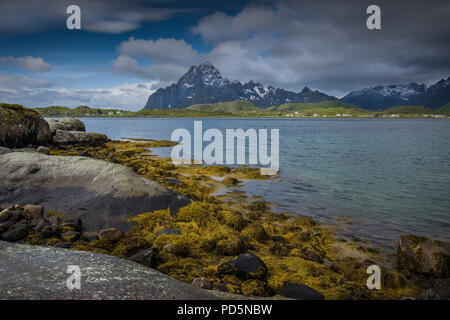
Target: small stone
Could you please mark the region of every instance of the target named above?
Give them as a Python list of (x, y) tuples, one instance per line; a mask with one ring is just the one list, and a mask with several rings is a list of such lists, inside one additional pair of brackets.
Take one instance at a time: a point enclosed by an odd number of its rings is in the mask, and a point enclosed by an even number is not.
[(219, 275), (233, 275), (237, 276), (240, 280), (258, 279), (263, 280), (266, 278), (268, 270), (265, 264), (259, 257), (252, 253), (246, 253), (240, 255), (236, 258), (219, 265), (218, 269)]
[(37, 152), (47, 155), (50, 155), (50, 149), (44, 146), (40, 146), (37, 148)]
[(74, 242), (80, 239), (81, 234), (79, 233), (81, 232), (73, 231), (67, 231), (63, 233), (61, 237), (64, 241), (69, 242)]
[(70, 248), (70, 244), (67, 242), (60, 242), (56, 244), (55, 243), (54, 247), (59, 248), (68, 248), (66, 249)]
[(41, 218), (43, 217), (44, 209), (42, 206), (37, 205), (33, 205), (29, 204), (24, 207), (23, 213), (24, 217), (28, 220), (32, 220), (37, 218)]
[(0, 222), (2, 222), (8, 220), (12, 215), (12, 211), (11, 211), (8, 209), (4, 209), (4, 210), (0, 212)]
[(85, 151), (78, 151), (77, 155), (80, 156), (89, 157), (89, 152), (84, 150)]
[(100, 230), (99, 235), (99, 239), (102, 240), (116, 241), (121, 239), (124, 235), (122, 231), (118, 229), (114, 228), (106, 228), (108, 229), (104, 229)]
[(283, 287), (277, 294), (285, 297), (294, 299), (303, 300), (324, 300), (324, 296), (319, 292), (305, 285), (299, 283), (293, 282), (287, 282)]
[(82, 235), (87, 241), (91, 242), (99, 239), (98, 233), (96, 232), (83, 232)]
[(5, 232), (1, 235), (1, 239), (7, 241), (11, 242), (15, 242), (21, 240), (27, 236), (28, 234), (28, 228), (21, 226), (13, 225), (9, 230)]
[(158, 259), (158, 250), (156, 247), (152, 247), (152, 248), (142, 251), (131, 257), (129, 260), (142, 264), (149, 267), (154, 267), (157, 265)]
[(212, 289), (212, 284), (210, 280), (204, 277), (198, 277), (193, 280), (191, 284), (196, 287), (204, 289)]
[(18, 204), (17, 203), (14, 207), (15, 210), (23, 210), (23, 207)]
[(40, 232), (45, 228), (43, 227), (47, 227), (50, 226), (51, 228), (51, 224), (47, 221), (45, 219), (41, 219), (41, 220), (34, 228), (34, 229), (36, 232)]
[(80, 230), (81, 228), (81, 219), (73, 218), (67, 218), (69, 219), (64, 219), (62, 223), (61, 222), (61, 226), (64, 230), (64, 227), (68, 227), (72, 228), (76, 230)]

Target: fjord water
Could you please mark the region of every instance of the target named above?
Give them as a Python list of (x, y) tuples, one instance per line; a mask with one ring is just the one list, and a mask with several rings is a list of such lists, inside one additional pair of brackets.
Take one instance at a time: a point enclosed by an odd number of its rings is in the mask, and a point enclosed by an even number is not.
[[(273, 181), (246, 181), (244, 189), (251, 195), (263, 196), (267, 200), (272, 201), (276, 210), (289, 212), (299, 215), (309, 215), (325, 222), (333, 222), (338, 217), (349, 217), (353, 223), (340, 225), (343, 235), (365, 238), (388, 248), (392, 246), (398, 234), (409, 233), (450, 241), (450, 120), (412, 119), (178, 119), (151, 118), (137, 119), (83, 118), (88, 131), (104, 133), (113, 139), (128, 138), (170, 139), (172, 131), (178, 128), (185, 128), (193, 132), (193, 120), (203, 120), (203, 129), (216, 128), (225, 133), (225, 129), (274, 128), (280, 129), (280, 178)], [(163, 154), (170, 155), (170, 150), (164, 150)]]

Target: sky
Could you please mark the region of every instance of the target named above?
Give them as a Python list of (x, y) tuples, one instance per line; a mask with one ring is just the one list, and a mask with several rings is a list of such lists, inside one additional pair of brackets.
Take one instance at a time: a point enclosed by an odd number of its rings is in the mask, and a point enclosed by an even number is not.
[[(429, 85), (450, 75), (450, 2), (446, 0), (409, 1), (405, 0), (353, 0), (339, 1), (331, 0), (301, 1), (273, 0), (250, 1), (218, 0), (214, 1), (138, 0), (121, 1), (117, 0), (0, 0), (0, 102), (15, 103), (30, 107), (57, 105), (71, 107), (86, 105), (91, 107), (139, 110), (144, 106), (150, 94), (177, 81), (191, 66), (209, 61), (219, 69), (224, 77), (245, 82), (251, 80), (297, 92), (301, 91), (304, 86), (340, 97), (352, 91), (375, 85), (417, 82)], [(69, 30), (66, 25), (66, 9), (72, 3), (81, 8), (81, 30)], [(367, 6), (377, 4), (381, 10), (381, 30), (369, 30), (366, 26)]]

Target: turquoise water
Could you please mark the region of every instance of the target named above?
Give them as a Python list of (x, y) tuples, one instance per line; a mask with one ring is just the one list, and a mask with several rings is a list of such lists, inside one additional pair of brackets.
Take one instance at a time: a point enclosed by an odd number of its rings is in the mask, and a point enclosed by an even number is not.
[[(412, 119), (194, 119), (203, 121), (203, 129), (216, 128), (222, 130), (240, 128), (280, 128), (280, 179), (275, 181), (246, 181), (245, 188), (249, 194), (259, 195), (273, 202), (275, 209), (301, 215), (309, 215), (325, 222), (333, 222), (335, 217), (350, 217), (356, 224), (343, 227), (343, 235), (367, 238), (380, 245), (391, 247), (399, 234), (411, 233), (450, 241), (450, 120)], [(193, 119), (108, 119), (89, 118), (83, 119), (88, 130), (103, 133), (113, 139), (126, 137), (135, 138), (170, 139), (173, 129), (185, 128), (193, 132)], [(170, 155), (170, 150), (161, 149), (160, 154)]]

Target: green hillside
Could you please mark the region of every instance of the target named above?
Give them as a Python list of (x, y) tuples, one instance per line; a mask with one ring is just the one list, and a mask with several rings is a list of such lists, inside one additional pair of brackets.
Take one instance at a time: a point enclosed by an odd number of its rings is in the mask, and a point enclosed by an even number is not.
[(358, 109), (365, 110), (360, 108), (359, 108), (354, 105), (342, 102), (341, 101), (325, 100), (325, 101), (314, 103), (288, 103), (283, 105), (277, 106), (273, 106), (266, 109), (268, 112), (275, 111), (285, 112), (290, 111), (303, 111), (318, 108), (322, 109), (339, 108)]
[(211, 104), (199, 104), (190, 106), (185, 109), (189, 110), (204, 111), (225, 112), (229, 112), (233, 113), (240, 112), (244, 112), (259, 111), (262, 109), (255, 106), (250, 102), (245, 100), (238, 100), (230, 102), (222, 102)]
[(439, 113), (445, 114), (446, 115), (450, 115), (450, 102), (449, 102), (443, 106), (442, 107), (438, 109)]
[(424, 106), (395, 106), (382, 111), (383, 114), (406, 114), (410, 115), (415, 114), (434, 114), (439, 113), (436, 111)]
[(91, 108), (87, 106), (79, 106), (73, 109), (65, 107), (57, 106), (48, 106), (50, 107), (36, 108), (33, 109), (37, 111), (44, 117), (62, 117), (66, 116), (73, 117), (102, 117), (106, 116), (110, 117), (119, 116), (125, 116), (130, 115), (133, 113), (129, 111), (111, 109)]

